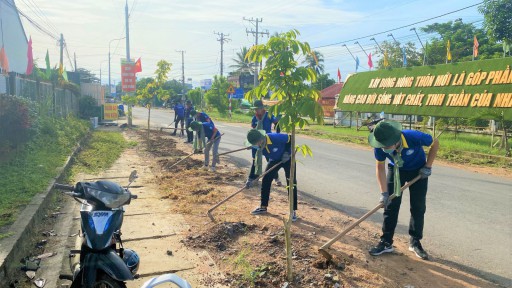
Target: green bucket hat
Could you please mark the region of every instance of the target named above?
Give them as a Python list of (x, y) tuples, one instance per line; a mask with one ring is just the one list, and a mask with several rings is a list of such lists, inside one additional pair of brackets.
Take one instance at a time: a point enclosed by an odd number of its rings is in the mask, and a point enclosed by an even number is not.
[(247, 139), (245, 143), (246, 147), (256, 145), (260, 140), (265, 139), (266, 134), (265, 130), (251, 129), (247, 134)]
[(198, 121), (192, 121), (189, 125), (189, 126), (188, 130), (190, 131), (194, 131), (198, 132), (202, 125), (202, 123)]
[(255, 100), (252, 108), (255, 109), (262, 109), (264, 108), (264, 104), (263, 104), (262, 100), (256, 100), (256, 102)]
[(190, 115), (192, 116), (196, 116), (197, 113), (199, 113), (195, 110), (191, 110)]
[(372, 147), (377, 148), (387, 147), (393, 145), (399, 141), (401, 137), (402, 126), (399, 122), (393, 121), (381, 121), (375, 126), (373, 131), (368, 137), (368, 142)]

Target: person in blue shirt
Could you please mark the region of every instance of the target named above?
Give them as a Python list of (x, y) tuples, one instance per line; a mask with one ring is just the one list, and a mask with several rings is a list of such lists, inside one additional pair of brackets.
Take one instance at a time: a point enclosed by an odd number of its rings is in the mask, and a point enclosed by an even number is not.
[[(254, 103), (255, 114), (254, 115), (251, 122), (251, 127), (254, 129), (263, 130), (267, 133), (272, 133), (272, 124), (279, 134), (280, 130), (278, 124), (279, 119), (267, 112), (262, 101), (263, 100), (256, 100)], [(253, 159), (250, 171), (250, 173), (246, 182), (246, 187), (250, 188), (254, 179), (258, 178), (259, 175), (256, 174), (256, 165), (257, 149), (253, 148), (252, 151), (252, 157)], [(279, 178), (279, 173), (275, 174), (276, 185), (281, 186), (282, 184)]]
[(190, 127), (190, 123), (194, 120), (194, 115), (190, 112), (195, 111), (194, 107), (192, 104), (191, 100), (187, 100), (186, 102), (185, 113), (185, 125), (187, 136), (187, 141), (186, 139), (185, 143), (192, 143), (193, 141), (193, 132), (188, 129)]
[(218, 150), (221, 139), (221, 134), (219, 130), (214, 126), (212, 122), (206, 122), (192, 121), (189, 128), (199, 134), (199, 141), (203, 141), (207, 139), (206, 145), (204, 147), (204, 158), (205, 156), (204, 165), (204, 169), (208, 170), (210, 149), (213, 147), (212, 156), (212, 163), (209, 169), (213, 172), (217, 171), (216, 170), (216, 165), (219, 161)]
[(209, 122), (213, 124), (214, 124), (210, 117), (204, 112), (201, 112), (196, 110), (192, 110), (191, 112), (191, 116), (192, 114), (194, 118), (195, 116), (195, 120), (201, 122)]
[[(410, 181), (420, 175), (421, 179), (409, 187), (411, 216), (409, 226), (409, 250), (415, 253), (417, 257), (426, 260), (428, 255), (419, 241), (423, 238), (424, 216), (426, 209), (426, 198), (428, 183), (428, 178), (431, 174), (432, 166), (439, 147), (439, 142), (430, 135), (416, 130), (402, 130), (401, 124), (395, 121), (383, 120), (376, 125), (368, 138), (368, 142), (374, 149), (374, 154), (376, 161), (376, 174), (381, 194), (380, 201), (384, 206), (384, 220), (382, 228), (383, 233), (378, 244), (369, 250), (370, 255), (376, 256), (385, 253), (393, 252), (393, 238), (398, 218), (402, 197), (397, 197), (389, 201), (390, 194), (398, 193), (403, 183)], [(425, 154), (423, 146), (430, 147), (428, 155)], [(386, 176), (386, 158), (389, 162)]]
[[(265, 171), (269, 170), (275, 166), (279, 165), (263, 177), (261, 191), (261, 205), (251, 212), (251, 214), (255, 215), (267, 213), (271, 184), (278, 170), (284, 168), (288, 187), (290, 183), (289, 184), (291, 165), (291, 139), (288, 134), (270, 133), (266, 134), (264, 130), (251, 129), (247, 135), (247, 143), (257, 149), (261, 149), (264, 156), (268, 158), (268, 162)], [(297, 216), (296, 212), (297, 208), (297, 188), (296, 173), (295, 173), (293, 189), (293, 196), (294, 196), (292, 221), (297, 221)]]
[(181, 100), (178, 100), (178, 101), (174, 107), (175, 116), (174, 118), (175, 128), (173, 133), (171, 134), (174, 136), (176, 135), (176, 131), (179, 123), (181, 122), (181, 126), (180, 124), (181, 129), (181, 133), (179, 133), (183, 136), (184, 135), (184, 131), (183, 127), (184, 125), (185, 111), (185, 107), (182, 105)]

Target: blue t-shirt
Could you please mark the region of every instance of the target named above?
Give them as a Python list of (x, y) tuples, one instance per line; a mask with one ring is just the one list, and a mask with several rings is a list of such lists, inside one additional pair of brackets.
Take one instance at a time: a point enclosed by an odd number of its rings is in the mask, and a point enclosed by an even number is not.
[[(268, 111), (263, 115), (262, 122), (263, 120), (262, 126), (262, 130), (265, 130), (267, 134), (272, 132), (272, 126), (273, 122), (274, 124), (278, 122), (278, 120), (275, 116), (268, 113)], [(257, 126), (258, 119), (255, 114), (252, 119), (252, 123), (251, 124), (252, 128), (256, 128)]]
[(203, 125), (205, 137), (209, 140), (211, 139), (214, 132), (215, 130), (216, 132), (214, 138), (220, 137), (221, 134), (219, 130), (217, 130), (212, 122), (203, 122), (202, 125)]
[[(423, 149), (423, 146), (429, 146), (433, 144), (433, 139), (431, 135), (415, 130), (402, 130), (402, 142), (403, 148), (401, 152), (401, 157), (404, 162), (400, 170), (409, 171), (416, 170), (422, 168), (426, 163), (426, 155)], [(385, 152), (380, 148), (374, 148), (374, 154), (377, 161), (381, 162), (385, 161), (386, 158), (389, 159), (391, 165), (394, 165), (393, 159), (391, 155)], [(397, 153), (396, 151), (392, 153)]]
[(266, 146), (262, 148), (262, 154), (270, 161), (280, 161), (282, 156), (285, 151), (290, 153), (291, 149), (291, 137), (287, 134), (273, 133), (269, 133), (265, 136), (267, 137)]
[(193, 117), (195, 115), (191, 115), (191, 111), (194, 110), (194, 106), (192, 104), (191, 106), (187, 108), (186, 106), (185, 109), (185, 118), (188, 119)]
[(184, 117), (185, 113), (185, 107), (181, 104), (179, 103), (174, 106), (174, 108), (175, 114), (179, 117)]
[(200, 115), (196, 116), (196, 120), (200, 122), (211, 122), (213, 125), (214, 123), (211, 119), (207, 114), (203, 112), (199, 112), (198, 114)]

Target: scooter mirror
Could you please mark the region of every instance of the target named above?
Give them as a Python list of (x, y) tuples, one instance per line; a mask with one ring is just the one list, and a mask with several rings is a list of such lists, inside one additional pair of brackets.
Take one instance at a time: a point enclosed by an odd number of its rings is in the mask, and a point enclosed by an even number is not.
[(133, 170), (130, 175), (129, 177), (129, 181), (130, 183), (134, 181), (138, 178), (137, 171), (135, 170)]

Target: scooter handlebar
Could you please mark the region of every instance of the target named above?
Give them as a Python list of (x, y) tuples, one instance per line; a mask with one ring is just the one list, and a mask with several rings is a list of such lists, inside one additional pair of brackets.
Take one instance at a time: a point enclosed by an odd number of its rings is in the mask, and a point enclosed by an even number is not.
[(138, 197), (138, 195), (132, 194), (131, 195), (131, 199), (137, 199)]

